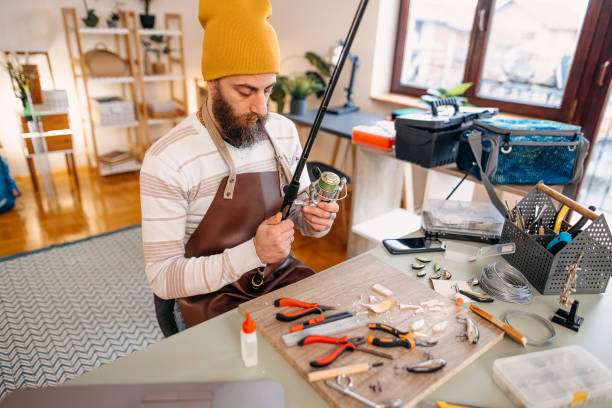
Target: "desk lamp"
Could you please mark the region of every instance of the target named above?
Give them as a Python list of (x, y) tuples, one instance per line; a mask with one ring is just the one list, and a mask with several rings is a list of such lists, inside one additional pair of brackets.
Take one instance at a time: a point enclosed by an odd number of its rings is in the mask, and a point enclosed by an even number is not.
[[(360, 109), (352, 103), (353, 94), (353, 89), (356, 72), (359, 66), (359, 58), (352, 55), (349, 51), (348, 56), (352, 64), (351, 74), (350, 78), (349, 85), (345, 90), (347, 91), (347, 102), (342, 106), (328, 109), (327, 113), (335, 114), (339, 115), (357, 111)], [(332, 49), (331, 64), (335, 67), (338, 63), (340, 55), (345, 45), (344, 40), (339, 40), (338, 45)]]

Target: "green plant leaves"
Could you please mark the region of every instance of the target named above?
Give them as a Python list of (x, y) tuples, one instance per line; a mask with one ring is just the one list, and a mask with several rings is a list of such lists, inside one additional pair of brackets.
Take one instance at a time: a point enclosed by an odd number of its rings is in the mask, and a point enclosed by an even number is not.
[(323, 58), (313, 52), (305, 52), (305, 57), (310, 63), (316, 67), (322, 77), (329, 77), (331, 73), (331, 64), (326, 63)]
[(473, 84), (474, 83), (469, 82), (467, 83), (463, 83), (450, 90), (446, 92), (446, 96), (450, 97), (451, 96), (459, 96), (466, 92)]
[(276, 103), (278, 112), (282, 114), (284, 107), (284, 102), (287, 92), (287, 80), (288, 80), (286, 76), (277, 76), (276, 80), (277, 82), (272, 91), (270, 95), (270, 99)]

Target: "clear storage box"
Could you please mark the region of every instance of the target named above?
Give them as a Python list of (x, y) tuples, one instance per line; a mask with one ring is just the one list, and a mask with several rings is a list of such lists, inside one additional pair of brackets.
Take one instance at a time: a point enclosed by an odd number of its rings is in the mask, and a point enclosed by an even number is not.
[(134, 103), (128, 100), (123, 100), (118, 97), (100, 97), (96, 98), (93, 98), (94, 112), (94, 119), (95, 123), (101, 126), (114, 126), (118, 125), (131, 124), (135, 122)]
[(493, 378), (497, 385), (517, 403), (522, 407), (554, 408), (575, 406), (575, 404), (600, 402), (612, 399), (612, 372), (596, 358), (581, 347), (575, 345), (538, 352), (529, 353), (495, 360), (493, 366)]
[(425, 203), (423, 213), (423, 227), (427, 234), (435, 234), (443, 238), (496, 243), (501, 236), (504, 224), (504, 218), (490, 202), (469, 202), (450, 200), (428, 199)]

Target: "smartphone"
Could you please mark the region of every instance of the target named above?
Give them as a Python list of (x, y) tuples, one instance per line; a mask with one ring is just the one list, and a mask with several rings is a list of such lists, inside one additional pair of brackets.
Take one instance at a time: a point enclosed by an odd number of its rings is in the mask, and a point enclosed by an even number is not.
[(417, 237), (419, 238), (388, 239), (383, 239), (383, 244), (390, 254), (394, 255), (401, 254), (407, 254), (425, 252), (443, 252), (445, 249), (445, 244), (436, 238)]

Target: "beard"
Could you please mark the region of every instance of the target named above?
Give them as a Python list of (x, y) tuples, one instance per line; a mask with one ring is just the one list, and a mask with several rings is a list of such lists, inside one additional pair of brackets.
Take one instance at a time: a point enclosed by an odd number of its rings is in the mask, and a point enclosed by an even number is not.
[(237, 148), (247, 148), (266, 138), (265, 124), (269, 114), (261, 115), (251, 113), (240, 115), (235, 114), (232, 107), (223, 96), (221, 92), (217, 91), (212, 94), (212, 112), (226, 141), (233, 146)]

